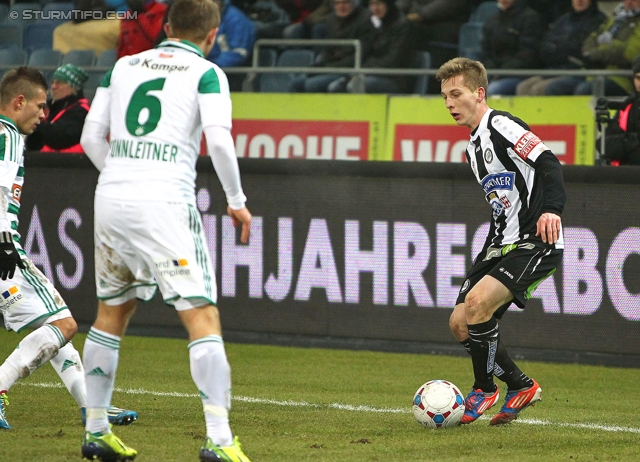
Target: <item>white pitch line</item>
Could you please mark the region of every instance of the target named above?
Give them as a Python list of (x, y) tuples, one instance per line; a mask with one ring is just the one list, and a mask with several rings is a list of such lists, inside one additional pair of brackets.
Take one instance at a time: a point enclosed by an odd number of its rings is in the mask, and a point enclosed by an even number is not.
[[(304, 401), (285, 400), (285, 401), (261, 398), (242, 396), (233, 396), (233, 400), (241, 402), (293, 407), (304, 407), (327, 408), (348, 411), (383, 413), (411, 413), (411, 409), (397, 408), (378, 408), (362, 405), (351, 405), (338, 403), (322, 404), (311, 403)], [(614, 432), (633, 433), (640, 434), (640, 428), (609, 425), (603, 425), (591, 423), (574, 423), (552, 422), (544, 419), (517, 419), (514, 423), (543, 426), (549, 426), (595, 430), (610, 432)], [(114, 391), (126, 394), (148, 395), (162, 397), (191, 398), (199, 398), (199, 394), (193, 393), (161, 392), (148, 390), (140, 388), (120, 388), (116, 387)], [(42, 388), (65, 388), (61, 383), (41, 382), (18, 382), (19, 385), (24, 385)], [(487, 419), (483, 415), (482, 419)]]

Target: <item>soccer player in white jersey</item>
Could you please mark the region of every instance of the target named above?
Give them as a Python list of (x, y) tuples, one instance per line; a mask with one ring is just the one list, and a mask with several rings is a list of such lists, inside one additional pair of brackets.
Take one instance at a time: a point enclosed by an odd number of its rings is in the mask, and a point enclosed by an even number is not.
[[(23, 156), (24, 148), (23, 135), (31, 134), (43, 118), (46, 102), (47, 82), (37, 69), (29, 67), (21, 67), (6, 72), (0, 84), (0, 307), (7, 330), (18, 332), (32, 330), (19, 344), (0, 367), (0, 429), (11, 429), (5, 413), (8, 402), (7, 391), (20, 379), (26, 377), (49, 360), (79, 406), (84, 417), (86, 395), (83, 369), (80, 358), (71, 341), (77, 330), (77, 325), (64, 301), (52, 284), (30, 260), (20, 245), (20, 236), (18, 232), (18, 216), (24, 176)], [(138, 418), (136, 412), (110, 407), (109, 418), (115, 424), (127, 424)]]
[(448, 110), (458, 125), (467, 127), (472, 132), (466, 152), (467, 160), (492, 209), (490, 228), (483, 250), (474, 260), (461, 289), (449, 322), (452, 333), (471, 355), (475, 382), (465, 401), (465, 412), (460, 423), (472, 423), (499, 400), (499, 391), (493, 380), (493, 374), (506, 383), (507, 387), (505, 402), (501, 409), (490, 421), (491, 426), (512, 422), (523, 409), (541, 400), (542, 390), (537, 382), (522, 372), (509, 356), (500, 338), (498, 321), (512, 303), (522, 309), (540, 283), (555, 272), (561, 262), (564, 245), (560, 215), (564, 208), (566, 196), (560, 163), (555, 156), (524, 122), (508, 113), (491, 109), (486, 102), (487, 74), (482, 63), (465, 58), (455, 58), (442, 65), (435, 77), (441, 82), (441, 92)]
[(90, 330), (84, 348), (88, 401), (86, 430), (82, 447), (83, 457), (101, 460), (133, 460), (137, 451), (124, 445), (110, 430), (105, 413), (112, 395), (120, 342), (138, 299), (149, 300), (159, 287), (165, 303), (175, 308), (188, 333), (191, 374), (203, 401), (207, 437), (199, 453), (201, 461), (249, 461), (229, 427), (230, 391), (230, 370), (223, 343), (216, 296), (216, 286), (200, 215), (196, 209), (195, 192), (196, 162), (203, 130), (206, 136), (208, 152), (227, 197), (227, 211), (236, 226), (242, 224), (240, 242), (248, 242), (251, 216), (246, 206), (231, 131), (231, 101), (226, 76), (216, 65), (204, 59), (213, 45), (220, 19), (218, 8), (211, 0), (177, 0), (171, 5), (165, 30), (168, 38), (154, 49), (119, 59), (97, 91), (85, 124), (80, 144), (100, 172), (95, 198), (95, 247), (96, 283), (99, 302), (97, 319)]

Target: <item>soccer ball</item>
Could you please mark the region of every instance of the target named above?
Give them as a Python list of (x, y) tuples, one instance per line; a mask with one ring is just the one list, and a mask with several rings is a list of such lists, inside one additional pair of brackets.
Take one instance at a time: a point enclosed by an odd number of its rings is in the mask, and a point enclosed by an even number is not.
[(436, 429), (453, 427), (458, 425), (464, 413), (464, 399), (459, 389), (451, 382), (444, 380), (432, 380), (422, 385), (417, 391), (413, 400), (413, 412), (418, 422), (427, 427)]

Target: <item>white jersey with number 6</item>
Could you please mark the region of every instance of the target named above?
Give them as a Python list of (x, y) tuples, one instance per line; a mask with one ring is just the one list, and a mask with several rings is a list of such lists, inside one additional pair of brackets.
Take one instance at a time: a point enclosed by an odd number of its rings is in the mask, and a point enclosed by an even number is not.
[(127, 200), (186, 202), (195, 204), (196, 161), (199, 155), (203, 127), (216, 126), (231, 129), (231, 102), (227, 78), (215, 64), (204, 59), (201, 51), (190, 42), (166, 40), (156, 48), (131, 56), (122, 57), (106, 75), (94, 98), (87, 120), (110, 126), (110, 150), (100, 175), (96, 193), (105, 197)]

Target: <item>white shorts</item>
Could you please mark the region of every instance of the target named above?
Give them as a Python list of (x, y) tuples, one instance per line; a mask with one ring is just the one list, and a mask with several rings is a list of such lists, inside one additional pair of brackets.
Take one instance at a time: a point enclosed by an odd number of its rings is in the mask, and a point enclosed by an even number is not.
[(201, 217), (195, 206), (184, 203), (121, 201), (96, 195), (94, 208), (95, 230), (95, 264), (97, 297), (109, 305), (118, 305), (134, 298), (150, 301), (158, 286), (166, 304), (173, 306), (179, 311), (217, 302), (217, 287), (204, 233)]
[(3, 314), (5, 326), (7, 330), (18, 332), (26, 328), (36, 328), (53, 321), (69, 317), (71, 314), (61, 296), (44, 274), (37, 268), (29, 258), (23, 256), (23, 262), (27, 268), (23, 270), (17, 267), (13, 279), (0, 280), (0, 310)]

